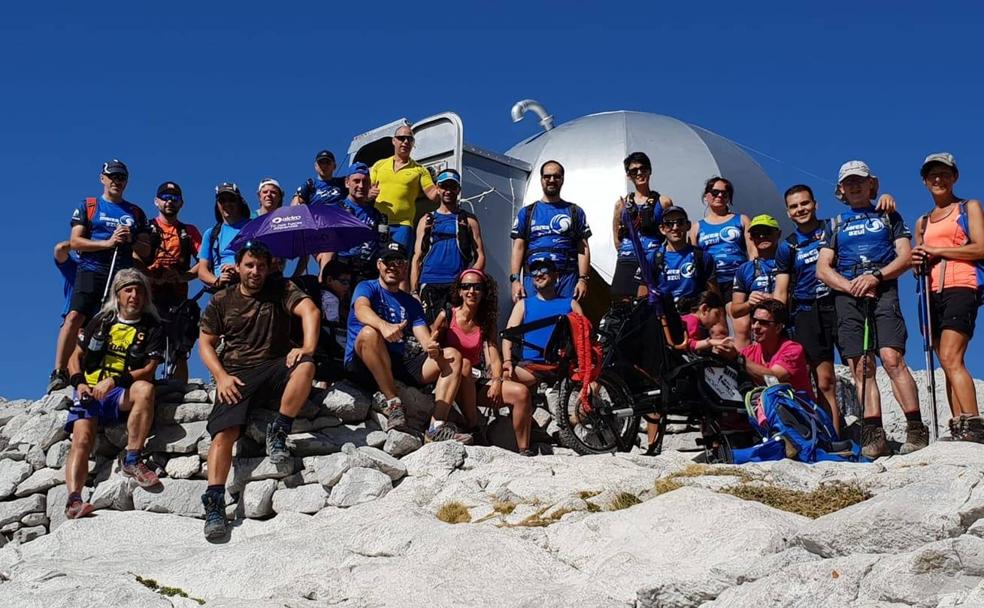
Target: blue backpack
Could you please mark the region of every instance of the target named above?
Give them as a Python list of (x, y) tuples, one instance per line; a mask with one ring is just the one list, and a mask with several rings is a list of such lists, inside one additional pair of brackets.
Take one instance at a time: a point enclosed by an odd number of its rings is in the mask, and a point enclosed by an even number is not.
[(857, 462), (867, 461), (861, 454), (860, 446), (855, 442), (838, 440), (830, 416), (801, 391), (795, 391), (788, 383), (756, 388), (745, 396), (746, 409), (751, 425), (764, 441), (750, 448), (734, 449), (734, 463), (769, 461), (787, 458), (809, 463), (822, 461)]
[[(971, 243), (969, 223), (967, 217), (966, 207), (967, 199), (958, 201), (958, 210), (957, 224), (964, 233), (966, 239), (963, 244)], [(977, 301), (979, 307), (984, 301), (984, 260), (978, 260), (974, 263), (976, 268), (977, 288)], [(920, 242), (924, 242), (924, 236), (926, 228), (928, 224), (929, 214), (925, 214), (918, 219), (919, 228)], [(945, 274), (947, 260), (944, 259), (939, 262), (942, 266), (941, 271), (941, 277)]]

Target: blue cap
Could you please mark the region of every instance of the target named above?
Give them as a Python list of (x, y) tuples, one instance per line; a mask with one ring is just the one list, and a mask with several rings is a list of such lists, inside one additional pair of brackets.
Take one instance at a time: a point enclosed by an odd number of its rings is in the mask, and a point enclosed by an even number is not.
[(364, 163), (360, 162), (356, 162), (349, 167), (347, 175), (359, 174), (368, 176), (370, 174), (370, 170), (368, 166)]
[(439, 173), (435, 181), (436, 185), (446, 181), (452, 181), (456, 183), (460, 186), (461, 182), (460, 174), (456, 170), (452, 169), (447, 169)]

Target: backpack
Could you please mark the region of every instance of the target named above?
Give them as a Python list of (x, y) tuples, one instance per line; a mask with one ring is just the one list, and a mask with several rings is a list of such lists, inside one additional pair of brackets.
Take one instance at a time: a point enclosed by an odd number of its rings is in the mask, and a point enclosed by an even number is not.
[[(98, 207), (98, 198), (94, 197), (86, 197), (84, 200), (85, 208), (84, 221), (84, 225), (87, 229), (91, 229), (92, 220), (95, 216), (96, 211)], [(143, 223), (146, 221), (146, 217), (141, 209), (135, 205), (132, 205), (136, 223)]]
[[(191, 259), (196, 256), (196, 251), (190, 235), (185, 224), (178, 221), (176, 226), (180, 245), (180, 255), (177, 268), (181, 271), (187, 271), (191, 266)], [(156, 257), (161, 245), (163, 237), (163, 232), (156, 218), (149, 223), (149, 228), (151, 240), (151, 252), (148, 259), (152, 263)]]
[[(456, 236), (459, 253), (466, 267), (471, 267), (477, 259), (477, 249), (469, 223), (469, 220), (477, 217), (463, 209), (459, 209), (456, 215)], [(425, 222), (420, 251), (423, 260), (425, 259), (433, 244), (433, 227), (436, 220), (437, 211), (431, 211), (425, 215)]]
[(573, 311), (567, 314), (567, 319), (569, 323), (577, 364), (571, 371), (570, 377), (572, 381), (581, 383), (580, 398), (583, 410), (590, 413), (591, 407), (589, 398), (591, 391), (591, 384), (601, 375), (602, 369), (603, 352), (600, 343), (592, 338), (592, 328), (590, 320), (578, 313)]
[(209, 239), (206, 250), (210, 252), (210, 261), (213, 273), (216, 268), (216, 265), (220, 257), (221, 253), (218, 246), (218, 242), (223, 222), (219, 221), (213, 226), (209, 235)]
[[(767, 274), (767, 272), (763, 269), (761, 258), (756, 258), (752, 260), (753, 264), (753, 277), (752, 282), (754, 283), (756, 279)], [(775, 275), (768, 278), (767, 286), (769, 294), (775, 290)]]
[[(574, 203), (569, 203), (569, 211), (572, 222), (572, 235), (580, 235), (583, 230), (580, 219), (583, 213), (578, 205)], [(525, 219), (525, 223), (520, 237), (529, 244), (530, 231), (533, 219), (537, 206), (541, 201), (537, 201), (530, 205)]]
[(795, 391), (789, 384), (779, 384), (767, 387), (757, 387), (745, 395), (746, 410), (750, 424), (764, 441), (749, 448), (735, 449), (733, 455), (735, 464), (788, 458), (809, 463), (822, 461), (857, 462), (867, 461), (861, 454), (860, 447), (855, 441), (839, 441), (828, 413), (800, 391)]
[[(957, 201), (958, 209), (957, 223), (964, 233), (966, 240), (960, 246), (965, 245), (971, 242), (969, 224), (967, 217), (966, 207), (967, 199)], [(980, 306), (984, 297), (984, 260), (977, 260), (973, 262), (976, 268), (977, 288), (977, 298), (978, 306)], [(923, 215), (918, 219), (919, 227), (919, 241), (923, 242), (926, 229), (929, 219), (929, 213)], [(941, 264), (941, 276), (945, 273), (947, 260), (942, 258), (939, 263)], [(943, 285), (941, 281), (941, 290)]]
[[(660, 204), (659, 199), (661, 195), (657, 192), (653, 192), (651, 196), (646, 199), (647, 205), (642, 206), (635, 203), (635, 193), (633, 192), (626, 197), (623, 208), (627, 210), (637, 231), (643, 234), (653, 234), (660, 241), (664, 240), (654, 219), (655, 206)], [(626, 231), (626, 227), (620, 223), (617, 236), (619, 240), (627, 238)]]

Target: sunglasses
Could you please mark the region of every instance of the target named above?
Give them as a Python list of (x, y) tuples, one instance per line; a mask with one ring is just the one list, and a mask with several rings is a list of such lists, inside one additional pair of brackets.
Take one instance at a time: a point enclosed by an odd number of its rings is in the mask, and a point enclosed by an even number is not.
[(666, 228), (670, 229), (678, 227), (685, 227), (689, 221), (682, 219), (676, 220), (667, 220), (662, 222), (662, 226), (666, 227)]
[(165, 202), (175, 202), (179, 203), (182, 202), (182, 197), (178, 195), (170, 194), (160, 194), (157, 198)]
[(460, 191), (460, 185), (453, 181), (447, 180), (437, 185), (442, 189), (450, 191)]
[(384, 265), (388, 267), (393, 266), (402, 266), (407, 264), (407, 260), (404, 258), (391, 258), (387, 259), (381, 259), (381, 261)]
[(530, 270), (530, 275), (533, 277), (539, 277), (547, 275), (553, 271), (549, 268), (541, 266)]
[(751, 325), (757, 325), (755, 324), (762, 325), (768, 327), (776, 324), (776, 321), (757, 318), (752, 318), (750, 322)]
[(215, 200), (221, 204), (230, 203), (238, 203), (240, 198), (230, 195), (224, 195), (219, 197)]
[(627, 175), (631, 177), (636, 177), (640, 175), (645, 175), (650, 174), (651, 170), (645, 167), (635, 167), (627, 170)]
[(563, 181), (563, 175), (559, 174), (545, 174), (540, 177), (544, 181)]
[(481, 283), (461, 283), (459, 286), (459, 290), (464, 291), (475, 291), (481, 293), (485, 291), (485, 286)]
[(715, 189), (711, 189), (707, 192), (713, 197), (719, 197), (726, 198), (730, 195), (727, 190)]
[(769, 238), (772, 234), (772, 230), (768, 231), (750, 231), (750, 235), (752, 239), (760, 239)]
[(128, 179), (128, 175), (120, 173), (116, 173), (112, 174), (103, 174), (110, 180), (114, 182), (126, 182)]
[(395, 138), (396, 139), (401, 142), (414, 142), (415, 140), (414, 136), (410, 135), (396, 135)]

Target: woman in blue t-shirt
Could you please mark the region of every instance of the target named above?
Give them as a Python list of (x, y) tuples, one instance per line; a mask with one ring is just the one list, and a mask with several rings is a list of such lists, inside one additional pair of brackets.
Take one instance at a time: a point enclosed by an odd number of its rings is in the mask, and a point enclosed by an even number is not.
[(747, 251), (755, 251), (749, 239), (748, 230), (749, 216), (731, 211), (734, 189), (731, 181), (716, 175), (705, 182), (703, 198), (706, 208), (705, 216), (690, 231), (690, 241), (714, 258), (716, 277), (722, 297), (726, 303), (726, 309), (733, 328), (736, 345), (747, 345), (749, 338), (749, 319), (732, 317), (731, 303), (735, 272), (740, 265), (749, 259)]

